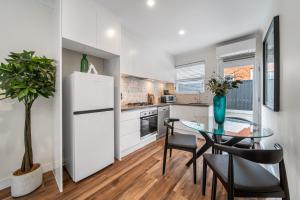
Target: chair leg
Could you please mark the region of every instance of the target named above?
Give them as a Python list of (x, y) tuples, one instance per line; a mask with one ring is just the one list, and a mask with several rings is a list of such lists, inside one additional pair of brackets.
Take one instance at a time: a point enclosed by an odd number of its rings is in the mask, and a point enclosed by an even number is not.
[(282, 200), (290, 200), (290, 198), (289, 191), (285, 191), (285, 198), (282, 198)]
[(207, 162), (206, 164), (205, 160), (203, 160), (203, 170), (202, 185), (202, 195), (205, 195), (206, 189), (206, 185), (207, 171)]
[(215, 174), (216, 173), (213, 173), (212, 186), (211, 200), (216, 200), (216, 196), (217, 182), (217, 178)]
[(234, 197), (230, 194), (228, 192), (228, 195), (227, 200), (234, 200)]
[(163, 164), (163, 176), (165, 173), (166, 162), (167, 154), (167, 146), (164, 147), (164, 151)]
[(196, 148), (193, 153), (193, 172), (194, 180), (194, 184), (196, 184), (197, 180), (197, 175), (196, 170), (197, 172), (196, 168), (197, 170), (196, 159), (197, 161), (196, 154)]
[(227, 192), (227, 200), (234, 200), (234, 194), (233, 190), (234, 190), (230, 185), (229, 188)]
[(169, 151), (170, 155), (170, 159), (172, 156), (172, 148), (170, 148), (170, 153)]
[(251, 140), (253, 144), (251, 148), (251, 149), (255, 149), (255, 140), (252, 138)]

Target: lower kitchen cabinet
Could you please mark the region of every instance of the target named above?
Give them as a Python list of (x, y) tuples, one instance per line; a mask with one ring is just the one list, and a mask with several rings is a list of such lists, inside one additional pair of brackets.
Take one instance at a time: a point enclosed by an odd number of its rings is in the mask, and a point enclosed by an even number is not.
[[(205, 123), (207, 124), (209, 120), (209, 116), (211, 115), (212, 111), (212, 106), (200, 106), (182, 105), (172, 105), (170, 109), (170, 117), (173, 118), (177, 118), (181, 120), (185, 120), (189, 121)], [(200, 136), (198, 132), (192, 129), (185, 126), (180, 122), (176, 122), (174, 125), (175, 129), (175, 131), (182, 133), (191, 134), (195, 134), (196, 136)]]
[[(119, 149), (118, 147), (119, 154), (117, 158), (120, 159), (125, 156), (156, 140), (156, 134), (146, 138), (141, 139), (140, 130), (140, 113), (143, 111), (149, 110), (149, 108), (144, 108), (146, 109), (141, 109), (121, 112), (120, 119)], [(208, 123), (209, 117), (212, 112), (212, 106), (201, 106), (179, 105), (170, 105), (170, 118), (178, 118), (182, 120), (185, 120), (197, 122)], [(193, 130), (182, 125), (181, 122), (176, 122), (174, 126), (175, 126), (175, 131), (182, 133), (190, 134), (194, 134), (200, 137), (199, 133)], [(151, 109), (156, 109), (155, 107)]]
[(141, 133), (140, 114), (142, 111), (149, 110), (157, 109), (158, 108), (153, 108), (149, 109), (142, 109), (130, 111), (127, 111), (121, 112), (120, 120), (120, 124), (119, 145), (119, 155), (118, 159), (120, 159), (125, 156), (131, 153), (156, 140), (156, 134), (151, 135), (148, 137), (141, 139)]
[(122, 156), (123, 154), (124, 156), (124, 151), (125, 151), (139, 144), (140, 140), (140, 132), (138, 131), (139, 132), (134, 132), (124, 135), (121, 136), (120, 144), (120, 148), (123, 152)]
[(127, 111), (121, 113), (120, 122), (120, 136), (119, 140), (120, 158), (121, 158), (135, 150), (135, 148), (134, 147), (138, 145), (140, 141), (140, 111)]
[(141, 112), (146, 111), (158, 109), (155, 107), (152, 108), (141, 108), (143, 109), (125, 111), (121, 112), (120, 119), (120, 129), (118, 141), (119, 145), (117, 156), (118, 160), (125, 156), (135, 151), (156, 140), (157, 134), (148, 135), (150, 136), (141, 138), (141, 122), (140, 120)]
[(138, 118), (136, 119), (131, 119), (123, 121), (121, 121), (120, 126), (120, 148), (121, 152), (123, 151), (122, 156), (124, 153), (124, 151), (129, 149), (139, 144), (140, 140), (140, 119)]
[(140, 136), (140, 119), (138, 118), (134, 119), (133, 119), (122, 121), (121, 120), (120, 127), (120, 135), (123, 136), (129, 135), (133, 133), (138, 133), (138, 136)]

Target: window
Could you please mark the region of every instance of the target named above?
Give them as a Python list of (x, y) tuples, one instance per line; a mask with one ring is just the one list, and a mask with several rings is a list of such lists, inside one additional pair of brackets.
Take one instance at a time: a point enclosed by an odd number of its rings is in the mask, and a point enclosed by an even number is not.
[(205, 63), (203, 62), (197, 62), (193, 63), (183, 65), (177, 66), (176, 67), (176, 92), (179, 93), (203, 93), (205, 90)]

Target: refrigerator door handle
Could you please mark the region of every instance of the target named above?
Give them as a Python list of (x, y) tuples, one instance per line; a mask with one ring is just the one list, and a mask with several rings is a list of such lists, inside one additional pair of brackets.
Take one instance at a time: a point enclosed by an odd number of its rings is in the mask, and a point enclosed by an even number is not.
[(91, 110), (77, 111), (73, 112), (74, 115), (86, 114), (93, 113), (103, 112), (112, 111), (115, 109), (113, 108), (106, 108), (102, 109), (97, 109)]

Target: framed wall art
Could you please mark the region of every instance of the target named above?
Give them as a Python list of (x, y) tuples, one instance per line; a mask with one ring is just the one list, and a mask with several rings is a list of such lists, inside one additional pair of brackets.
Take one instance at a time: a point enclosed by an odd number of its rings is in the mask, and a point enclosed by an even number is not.
[(280, 34), (279, 27), (279, 16), (275, 16), (273, 19), (271, 24), (264, 39), (263, 44), (263, 105), (276, 112), (280, 111), (280, 41), (279, 32)]

